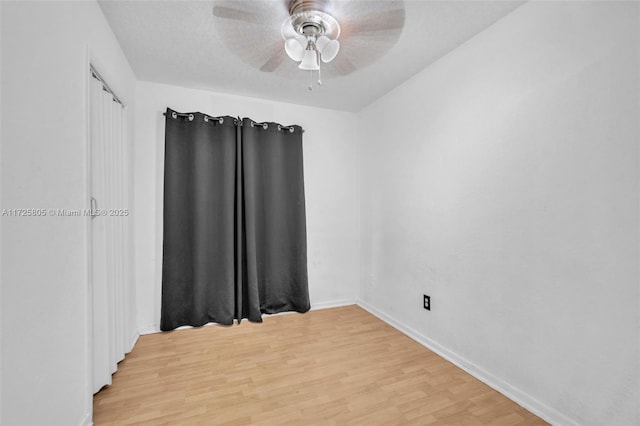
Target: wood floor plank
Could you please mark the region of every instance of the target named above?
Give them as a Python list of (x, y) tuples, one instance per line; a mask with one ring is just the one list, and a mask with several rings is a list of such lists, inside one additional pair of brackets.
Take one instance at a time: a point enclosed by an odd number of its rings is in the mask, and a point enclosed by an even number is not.
[(360, 308), (354, 305), (299, 314), (267, 317), (261, 325), (244, 321), (239, 325), (228, 327), (216, 325), (141, 336), (135, 348), (121, 363), (111, 385), (94, 396), (94, 425), (162, 424), (207, 425), (306, 425), (311, 424), (334, 425), (401, 425), (405, 424), (436, 425), (542, 425), (546, 423), (520, 406)]

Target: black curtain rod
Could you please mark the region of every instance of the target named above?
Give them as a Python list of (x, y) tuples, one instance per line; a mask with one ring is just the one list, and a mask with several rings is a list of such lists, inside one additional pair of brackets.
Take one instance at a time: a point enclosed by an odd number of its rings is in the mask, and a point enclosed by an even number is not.
[[(194, 118), (193, 113), (178, 113), (174, 111), (172, 113), (172, 118), (183, 117), (188, 118), (191, 122)], [(256, 122), (250, 119), (249, 118), (251, 127), (259, 126), (266, 130), (269, 124), (268, 122)], [(203, 114), (204, 118), (204, 121), (208, 122), (210, 119), (217, 120), (222, 125), (224, 121), (224, 117), (216, 117)], [(290, 126), (283, 126), (279, 124), (277, 126), (278, 130), (289, 130), (292, 134), (295, 129), (294, 125)], [(233, 119), (236, 124), (240, 123), (241, 126), (243, 124), (239, 116), (238, 119)], [(162, 116), (167, 116), (165, 111)], [(302, 129), (303, 134), (305, 129)]]

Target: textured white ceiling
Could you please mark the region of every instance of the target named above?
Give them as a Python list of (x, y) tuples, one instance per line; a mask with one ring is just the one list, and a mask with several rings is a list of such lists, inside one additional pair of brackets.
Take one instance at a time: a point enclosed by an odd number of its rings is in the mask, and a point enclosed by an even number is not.
[[(246, 58), (229, 50), (229, 32), (239, 30), (229, 29), (236, 22), (214, 17), (212, 12), (215, 1), (118, 1), (100, 0), (100, 5), (120, 43), (138, 79), (234, 94), (340, 110), (357, 111), (397, 86), (521, 5), (522, 1), (449, 1), (386, 0), (405, 10), (405, 25), (395, 44), (391, 46), (384, 46), (384, 32), (372, 33), (370, 38), (357, 40), (364, 54), (370, 49), (379, 58), (374, 62), (345, 76), (334, 76), (330, 69), (326, 69), (323, 86), (308, 90), (309, 74), (296, 69), (297, 64), (290, 60), (282, 48), (283, 61), (277, 73), (262, 72)], [(283, 44), (279, 29), (283, 16), (287, 17), (286, 0), (255, 0), (255, 11), (265, 15), (264, 24), (238, 21), (237, 25), (250, 31), (252, 24), (259, 37), (254, 34), (248, 39), (264, 39), (265, 50)], [(386, 1), (352, 0), (360, 2), (360, 8), (375, 10)], [(252, 1), (227, 1), (225, 5), (245, 9)], [(324, 68), (336, 65), (332, 62)], [(340, 40), (345, 44), (350, 40)]]

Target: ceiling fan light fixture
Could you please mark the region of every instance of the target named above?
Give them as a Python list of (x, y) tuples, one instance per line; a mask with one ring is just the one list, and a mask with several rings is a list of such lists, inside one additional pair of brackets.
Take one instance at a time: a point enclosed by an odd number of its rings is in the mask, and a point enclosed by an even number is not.
[[(337, 20), (325, 11), (329, 4), (329, 0), (289, 0), (289, 18), (282, 24), (281, 33), (285, 41), (285, 49), (289, 58), (299, 63), (298, 68), (307, 71), (311, 71), (310, 75), (313, 80), (313, 71), (317, 71), (317, 83), (321, 85), (321, 77), (320, 62), (328, 63), (332, 61), (339, 52), (340, 44), (337, 39), (340, 35), (341, 29)], [(298, 46), (295, 40), (301, 40)], [(303, 52), (299, 51), (302, 45)]]

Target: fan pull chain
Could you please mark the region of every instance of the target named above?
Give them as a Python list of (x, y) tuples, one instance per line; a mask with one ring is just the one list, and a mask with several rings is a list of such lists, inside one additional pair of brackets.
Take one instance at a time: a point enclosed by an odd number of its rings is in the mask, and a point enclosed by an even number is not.
[(321, 72), (321, 60), (320, 53), (317, 51), (316, 51), (318, 67), (318, 78), (317, 82), (318, 86), (320, 86), (322, 85)]
[[(317, 85), (320, 86), (322, 85), (321, 71), (320, 60), (320, 56), (319, 52), (316, 51), (318, 67), (318, 77), (316, 81)], [(313, 70), (311, 70), (309, 76), (310, 74), (310, 79), (308, 88), (311, 92), (313, 89), (313, 83), (314, 85), (313, 76), (314, 78)]]

